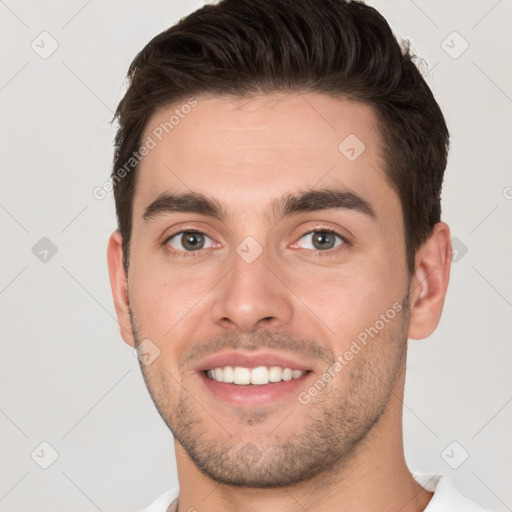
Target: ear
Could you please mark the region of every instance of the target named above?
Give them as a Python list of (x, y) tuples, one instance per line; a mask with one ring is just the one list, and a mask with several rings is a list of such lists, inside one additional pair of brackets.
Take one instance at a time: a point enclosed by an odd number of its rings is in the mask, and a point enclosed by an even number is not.
[(410, 323), (408, 337), (414, 339), (422, 339), (427, 337), (436, 329), (441, 316), (449, 280), (452, 252), (449, 226), (442, 222), (435, 225), (430, 236), (420, 249), (416, 252), (415, 263), (415, 271), (410, 284)]
[(122, 236), (117, 230), (110, 235), (107, 252), (108, 264), (110, 280), (116, 312), (119, 324), (121, 335), (127, 344), (134, 347), (135, 343), (130, 319), (128, 294), (127, 285), (127, 277), (123, 265), (123, 257)]

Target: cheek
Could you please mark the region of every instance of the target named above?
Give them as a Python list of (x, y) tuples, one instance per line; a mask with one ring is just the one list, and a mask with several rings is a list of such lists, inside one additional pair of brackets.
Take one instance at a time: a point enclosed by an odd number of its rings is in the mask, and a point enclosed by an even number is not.
[(135, 314), (140, 337), (151, 339), (158, 343), (162, 350), (172, 347), (178, 351), (181, 341), (191, 337), (205, 313), (204, 308), (208, 301), (207, 296), (215, 282), (213, 273), (203, 272), (191, 272), (187, 270), (167, 269), (163, 266), (150, 268), (146, 265), (143, 272), (140, 271), (131, 276), (130, 289), (130, 305)]
[(325, 268), (312, 271), (291, 274), (285, 279), (307, 308), (307, 317), (314, 322), (320, 321), (328, 327), (328, 335), (334, 337), (341, 346), (348, 343), (362, 331), (373, 324), (395, 304), (402, 302), (406, 288), (406, 280), (402, 278), (403, 270), (389, 271), (391, 262), (373, 261), (362, 265), (355, 265)]

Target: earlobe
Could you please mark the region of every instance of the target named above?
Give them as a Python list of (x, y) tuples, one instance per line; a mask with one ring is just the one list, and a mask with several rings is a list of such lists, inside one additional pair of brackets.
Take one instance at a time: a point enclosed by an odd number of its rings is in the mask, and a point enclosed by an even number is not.
[(421, 339), (428, 337), (434, 331), (438, 324), (441, 316), (449, 280), (451, 261), (451, 251), (450, 232), (449, 227), (442, 222), (435, 225), (429, 238), (416, 253), (416, 260), (415, 271), (410, 284), (410, 322), (408, 338)]
[(127, 278), (123, 264), (123, 257), (122, 236), (116, 229), (110, 236), (107, 250), (108, 268), (114, 303), (119, 324), (121, 334), (125, 342), (131, 346), (135, 346), (131, 324), (127, 285)]

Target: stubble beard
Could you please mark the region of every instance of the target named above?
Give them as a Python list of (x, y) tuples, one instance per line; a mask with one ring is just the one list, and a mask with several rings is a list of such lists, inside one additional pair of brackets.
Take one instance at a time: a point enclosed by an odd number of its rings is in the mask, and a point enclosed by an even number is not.
[[(229, 434), (230, 426), (223, 417), (216, 418), (209, 415), (193, 396), (194, 389), (188, 390), (185, 381), (180, 386), (167, 370), (161, 367), (159, 373), (141, 364), (142, 373), (152, 400), (163, 420), (199, 470), (213, 481), (226, 485), (251, 488), (277, 488), (299, 483), (321, 475), (333, 474), (349, 463), (363, 446), (384, 412), (405, 363), (409, 317), (408, 295), (402, 302), (402, 312), (380, 336), (369, 343), (313, 400), (303, 406), (298, 400), (287, 418), (293, 420), (294, 412), (303, 418), (299, 423), (303, 427), (284, 438), (279, 435), (279, 427), (272, 429), (284, 415), (282, 411), (276, 415), (274, 409), (264, 410), (233, 409), (234, 415), (238, 422), (237, 429), (243, 424), (248, 432), (245, 438)], [(369, 344), (384, 344), (393, 355), (375, 359), (369, 356), (375, 352)], [(274, 413), (274, 420), (268, 423), (268, 435), (253, 435), (251, 430), (265, 422)], [(135, 315), (130, 310), (136, 347), (142, 338), (136, 328)], [(304, 408), (310, 409), (304, 419)]]

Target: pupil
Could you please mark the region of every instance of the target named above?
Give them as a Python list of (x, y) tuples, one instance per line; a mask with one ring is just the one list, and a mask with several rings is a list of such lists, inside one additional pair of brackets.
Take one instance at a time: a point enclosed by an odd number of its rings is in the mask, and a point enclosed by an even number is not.
[(182, 242), (184, 248), (192, 250), (196, 250), (201, 249), (204, 245), (204, 238), (202, 234), (198, 233), (189, 233), (183, 235)]
[(334, 237), (331, 233), (325, 232), (318, 232), (313, 235), (313, 245), (318, 249), (328, 249), (333, 247), (335, 241)]

